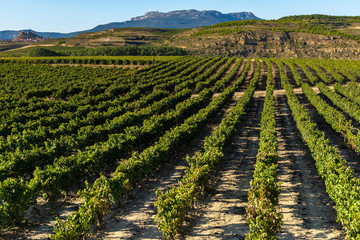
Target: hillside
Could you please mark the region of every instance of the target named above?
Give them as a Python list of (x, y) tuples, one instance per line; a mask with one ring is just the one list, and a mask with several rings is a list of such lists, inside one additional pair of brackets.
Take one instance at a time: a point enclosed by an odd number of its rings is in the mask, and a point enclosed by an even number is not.
[(197, 55), (237, 55), (255, 57), (278, 57), (333, 58), (360, 59), (359, 30), (360, 21), (357, 17), (349, 18), (320, 18), (320, 15), (289, 17), (278, 20), (264, 21), (238, 21), (223, 23), (205, 27), (197, 28), (190, 31), (179, 34), (169, 44), (175, 46), (182, 47)]
[(153, 44), (151, 45), (161, 44), (173, 37), (175, 35), (190, 29), (170, 29), (148, 28), (118, 28), (114, 29), (107, 30), (91, 33), (83, 33), (73, 38), (56, 39), (52, 39), (48, 40), (42, 42), (42, 44), (53, 44), (65, 46), (75, 46), (90, 47), (113, 46), (144, 45)]
[[(90, 33), (83, 33), (73, 38), (53, 39), (42, 41), (39, 46), (54, 46), (51, 50), (64, 52), (68, 50), (72, 51), (71, 55), (85, 55), (76, 53), (77, 49), (122, 46), (166, 46), (182, 48), (192, 55), (204, 55), (211, 56), (215, 55), (230, 56), (261, 57), (319, 58), (348, 59), (360, 59), (360, 17), (338, 17), (321, 15), (288, 16), (278, 20), (254, 20), (232, 21), (191, 29), (130, 28), (119, 28)], [(27, 55), (28, 48), (22, 55)]]
[(190, 29), (167, 29), (145, 28), (120, 28), (116, 29), (112, 29), (93, 33), (83, 33), (73, 38), (68, 38), (52, 39), (46, 40), (26, 46), (13, 43), (0, 43), (0, 56), (38, 56), (31, 53), (35, 46), (36, 47), (52, 51), (54, 56), (65, 54), (63, 53), (74, 55), (84, 55), (83, 52), (90, 48), (95, 50), (100, 48), (144, 46), (162, 46), (165, 42), (169, 42), (176, 35)]
[(44, 38), (38, 35), (32, 31), (28, 30), (30, 31), (20, 31), (18, 36), (16, 36), (13, 40), (13, 42), (36, 42), (40, 41), (45, 40)]

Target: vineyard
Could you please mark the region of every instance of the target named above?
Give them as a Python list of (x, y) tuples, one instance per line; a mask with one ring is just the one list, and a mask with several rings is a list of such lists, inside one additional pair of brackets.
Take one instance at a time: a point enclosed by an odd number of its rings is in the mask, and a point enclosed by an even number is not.
[(360, 61), (332, 60), (178, 56), (174, 57), (82, 57), (0, 58), (0, 239), (252, 239), (360, 239)]

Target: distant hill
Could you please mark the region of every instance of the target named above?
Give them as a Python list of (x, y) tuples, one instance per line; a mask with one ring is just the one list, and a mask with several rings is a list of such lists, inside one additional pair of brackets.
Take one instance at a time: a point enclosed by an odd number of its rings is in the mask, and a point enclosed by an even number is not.
[[(286, 16), (278, 20), (251, 20), (231, 21), (189, 29), (171, 28), (148, 28), (140, 27), (118, 28), (93, 32), (86, 32), (72, 38), (52, 39), (46, 40), (32, 46), (44, 45), (61, 54), (71, 52), (71, 55), (93, 54), (97, 51), (104, 54), (103, 47), (107, 48), (105, 52), (110, 52), (112, 47), (127, 48), (143, 46), (148, 47), (165, 46), (179, 48), (192, 55), (218, 55), (229, 56), (262, 57), (309, 58), (320, 58), (355, 59), (360, 60), (360, 17), (316, 15)], [(157, 12), (146, 14), (143, 18), (132, 19), (132, 21), (142, 21), (146, 19), (153, 21), (160, 15), (165, 18), (173, 13), (164, 14)], [(97, 48), (93, 50), (83, 50)]]
[(174, 46), (181, 47), (196, 55), (216, 55), (237, 56), (260, 57), (311, 58), (322, 58), (355, 59), (360, 60), (360, 17), (342, 17), (322, 15), (303, 15), (286, 17), (278, 20), (252, 20), (227, 22), (203, 27), (195, 28), (186, 32), (180, 33), (173, 37), (169, 45)]
[(7, 30), (5, 31), (0, 31), (0, 40), (11, 40), (15, 38), (15, 37), (19, 35), (19, 31), (15, 31)]
[(36, 42), (41, 41), (46, 39), (38, 35), (31, 31), (20, 31), (18, 36), (17, 36), (12, 40), (15, 42)]
[(22, 31), (29, 31), (33, 32), (38, 35), (44, 38), (49, 38), (47, 37), (54, 38), (69, 38), (77, 36), (79, 34), (83, 32), (64, 33), (48, 32), (37, 32), (31, 29), (24, 29), (26, 30), (12, 31), (13, 30), (0, 31), (0, 40), (12, 40), (17, 37), (20, 33)]
[[(116, 28), (142, 27), (163, 28), (191, 28), (210, 25), (229, 21), (255, 19), (261, 19), (249, 12), (244, 12), (224, 14), (217, 11), (213, 11), (183, 10), (173, 11), (165, 13), (155, 11), (149, 12), (142, 16), (132, 18), (130, 21), (120, 22), (115, 22), (96, 26), (95, 28), (88, 30), (69, 33), (41, 32), (34, 31), (36, 34), (45, 38), (67, 38), (74, 37), (85, 32), (96, 32)], [(13, 40), (19, 33), (19, 31), (0, 31), (0, 40)]]
[(95, 47), (112, 46), (130, 46), (153, 45), (163, 45), (166, 41), (170, 41), (176, 35), (182, 32), (190, 30), (191, 29), (181, 29), (175, 28), (171, 29), (167, 28), (166, 29), (156, 28), (117, 28), (95, 32), (85, 32), (80, 34), (75, 37), (71, 38), (62, 38), (60, 39), (56, 38), (43, 41), (42, 44), (72, 47), (84, 47), (91, 48)]
[(94, 32), (101, 31), (114, 28), (144, 27), (161, 28), (193, 28), (202, 26), (206, 26), (229, 21), (243, 20), (256, 19), (260, 19), (250, 12), (245, 12), (224, 14), (220, 12), (216, 11), (209, 11), (187, 10), (182, 10), (180, 11), (172, 11), (167, 13), (163, 13), (158, 11), (154, 11), (146, 13), (145, 15), (133, 18), (129, 21), (121, 22), (116, 22), (97, 26), (89, 31)]

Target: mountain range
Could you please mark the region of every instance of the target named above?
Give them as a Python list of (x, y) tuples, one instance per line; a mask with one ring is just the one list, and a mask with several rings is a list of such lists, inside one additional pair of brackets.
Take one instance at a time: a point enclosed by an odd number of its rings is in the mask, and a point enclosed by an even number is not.
[[(122, 22), (114, 22), (97, 26), (94, 28), (87, 30), (68, 33), (46, 32), (41, 32), (33, 31), (37, 34), (45, 38), (67, 38), (74, 37), (85, 32), (94, 32), (117, 28), (140, 27), (167, 28), (193, 28), (202, 26), (206, 26), (229, 21), (256, 19), (261, 19), (250, 12), (243, 12), (224, 14), (218, 11), (208, 10), (200, 11), (192, 9), (190, 10), (183, 10), (173, 11), (165, 13), (157, 11), (148, 12), (142, 16), (135, 17), (128, 21)], [(5, 31), (0, 31), (0, 40), (13, 40), (19, 33), (19, 31), (11, 31), (7, 30)], [(30, 28), (25, 30), (31, 30)]]

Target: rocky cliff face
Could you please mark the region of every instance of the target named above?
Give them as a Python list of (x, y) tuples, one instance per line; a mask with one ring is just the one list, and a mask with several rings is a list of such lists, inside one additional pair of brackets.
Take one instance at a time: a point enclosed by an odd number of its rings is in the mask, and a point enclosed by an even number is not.
[(185, 48), (194, 54), (239, 56), (260, 57), (313, 58), (357, 59), (360, 59), (360, 44), (356, 41), (343, 38), (339, 36), (328, 36), (297, 32), (278, 32), (266, 30), (261, 30), (245, 31), (224, 36), (213, 34), (192, 37), (191, 34), (197, 31), (192, 29), (192, 32), (186, 32), (177, 36), (173, 41), (168, 44)]
[(193, 10), (185, 10), (173, 11), (165, 13), (157, 11), (149, 12), (142, 16), (132, 18), (130, 21), (100, 25), (89, 31), (100, 31), (112, 28), (135, 27), (142, 27), (165, 28), (193, 28), (201, 26), (205, 26), (229, 21), (243, 20), (256, 19), (260, 19), (253, 14), (249, 12), (245, 12), (225, 14), (217, 11), (200, 11), (191, 9)]
[[(187, 10), (171, 11), (166, 13), (155, 11), (147, 12), (144, 16), (136, 17), (132, 18), (131, 21), (151, 20), (158, 19), (156, 20), (163, 19), (180, 18), (184, 20), (190, 21), (194, 20), (205, 19), (212, 21), (213, 23), (206, 24), (209, 25), (226, 21), (246, 20), (253, 19), (260, 19), (250, 12), (244, 12), (224, 14), (220, 12), (216, 11), (200, 11), (192, 9), (191, 10)], [(199, 25), (202, 26), (204, 25)]]

